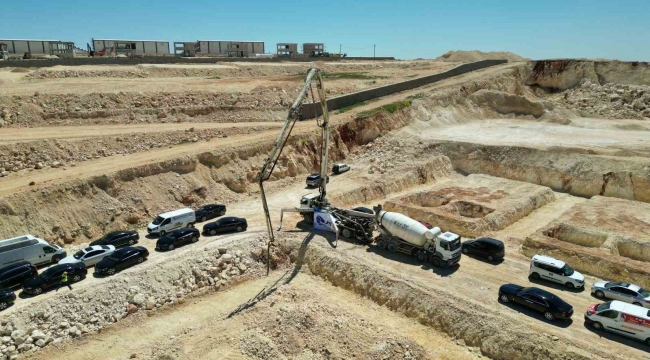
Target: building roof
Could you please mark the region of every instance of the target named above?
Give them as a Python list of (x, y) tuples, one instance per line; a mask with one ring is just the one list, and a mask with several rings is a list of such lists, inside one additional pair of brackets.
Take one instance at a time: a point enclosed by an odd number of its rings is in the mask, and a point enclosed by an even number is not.
[(263, 41), (259, 41), (241, 40), (197, 40), (197, 42), (243, 42), (260, 43), (264, 43)]
[(277, 43), (277, 45), (298, 45), (298, 43)]
[(4, 38), (0, 38), (0, 41), (21, 41), (40, 42), (62, 42), (59, 40), (50, 40), (32, 39), (18, 39)]
[(123, 39), (100, 39), (94, 38), (91, 40), (96, 41), (109, 41), (128, 42), (162, 42), (169, 43), (169, 41), (161, 40), (143, 40)]

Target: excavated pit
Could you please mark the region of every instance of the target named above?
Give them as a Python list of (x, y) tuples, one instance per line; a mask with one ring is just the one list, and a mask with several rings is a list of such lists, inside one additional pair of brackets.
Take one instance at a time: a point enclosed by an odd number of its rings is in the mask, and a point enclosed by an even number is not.
[(451, 231), (467, 237), (477, 237), (485, 234), (490, 231), (495, 231), (503, 229), (527, 215), (534, 210), (555, 200), (555, 195), (550, 189), (536, 185), (482, 175), (471, 175), (452, 184), (446, 183), (432, 185), (432, 190), (407, 195), (387, 201), (384, 206), (386, 210), (402, 213), (412, 218), (434, 224), (447, 231)]
[(482, 205), (466, 201), (458, 201), (453, 204), (460, 216), (472, 218), (482, 218), (494, 212), (495, 210)]
[(573, 206), (545, 228), (541, 229), (526, 239), (523, 248), (523, 253), (530, 256), (539, 251), (566, 261), (579, 271), (594, 275), (604, 279), (631, 281), (646, 287), (650, 286), (650, 272), (648, 265), (650, 261), (650, 237), (647, 233), (650, 229), (650, 204), (600, 196), (596, 196), (591, 199)]
[(607, 235), (598, 233), (592, 230), (578, 228), (565, 224), (561, 224), (544, 231), (544, 235), (563, 241), (582, 246), (600, 248), (607, 240)]

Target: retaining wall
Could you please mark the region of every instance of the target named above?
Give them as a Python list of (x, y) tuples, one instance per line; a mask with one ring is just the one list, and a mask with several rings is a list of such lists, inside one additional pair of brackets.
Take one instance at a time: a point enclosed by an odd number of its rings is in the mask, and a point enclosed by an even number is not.
[[(460, 65), (444, 72), (432, 75), (397, 83), (357, 92), (328, 99), (327, 102), (328, 110), (332, 111), (364, 101), (416, 88), (455, 76), (464, 74), (473, 71), (497, 65), (503, 64), (509, 62), (506, 60), (483, 60), (479, 61)], [(320, 102), (304, 104), (301, 111), (301, 119), (310, 119), (322, 115)]]
[(320, 57), (310, 58), (289, 58), (285, 57), (277, 58), (228, 58), (216, 57), (194, 58), (186, 58), (175, 56), (146, 56), (142, 57), (125, 58), (99, 57), (87, 57), (73, 58), (51, 59), (13, 60), (0, 61), (0, 68), (9, 67), (34, 68), (41, 67), (50, 67), (59, 65), (68, 66), (91, 65), (128, 65), (151, 64), (213, 64), (219, 62), (304, 62), (320, 61), (375, 60), (395, 60), (395, 57), (373, 57), (375, 58), (361, 57), (331, 58)]

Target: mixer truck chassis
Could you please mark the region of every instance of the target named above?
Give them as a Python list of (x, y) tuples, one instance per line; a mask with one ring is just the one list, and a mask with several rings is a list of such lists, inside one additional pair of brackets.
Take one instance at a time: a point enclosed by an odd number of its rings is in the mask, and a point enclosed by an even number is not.
[(428, 251), (423, 247), (414, 245), (399, 238), (394, 236), (388, 237), (380, 235), (375, 239), (375, 244), (380, 248), (385, 249), (396, 254), (398, 252), (410, 255), (417, 258), (421, 262), (428, 262), (437, 267), (451, 267), (455, 265), (460, 261), (461, 253), (459, 252), (449, 260), (444, 260), (440, 253)]

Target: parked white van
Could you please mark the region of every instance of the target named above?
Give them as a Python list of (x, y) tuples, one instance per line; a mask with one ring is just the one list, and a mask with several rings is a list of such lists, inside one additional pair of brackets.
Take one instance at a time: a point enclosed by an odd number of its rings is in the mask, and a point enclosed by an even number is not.
[(161, 214), (147, 226), (148, 233), (155, 234), (162, 236), (174, 229), (185, 227), (193, 227), (196, 220), (195, 215), (195, 211), (189, 208), (185, 208)]
[(585, 276), (580, 273), (572, 269), (564, 262), (554, 258), (547, 256), (536, 254), (531, 260), (529, 271), (529, 276), (533, 279), (540, 279), (540, 278), (562, 284), (571, 289), (584, 287)]
[(597, 330), (605, 330), (643, 341), (650, 346), (650, 310), (643, 307), (615, 300), (609, 302), (591, 305), (585, 314), (585, 319), (586, 325), (590, 325)]
[(62, 248), (56, 245), (50, 244), (46, 241), (29, 234), (14, 238), (0, 241), (0, 267), (21, 261), (27, 261), (34, 265), (51, 264), (55, 264), (66, 256), (66, 251)]

